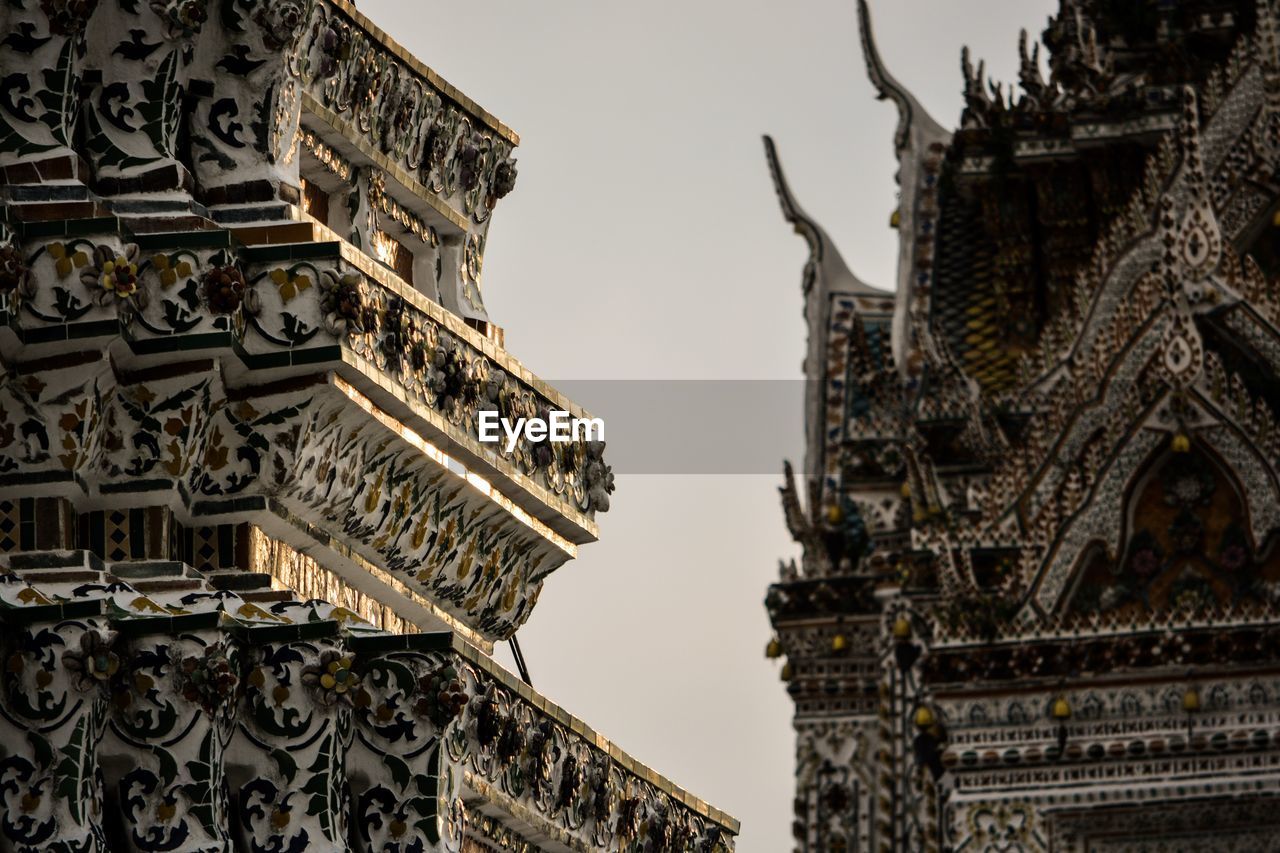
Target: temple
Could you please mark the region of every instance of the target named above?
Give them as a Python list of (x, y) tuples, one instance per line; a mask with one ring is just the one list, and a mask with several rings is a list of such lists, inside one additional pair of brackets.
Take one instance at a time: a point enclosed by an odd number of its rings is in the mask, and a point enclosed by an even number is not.
[(767, 152), (784, 215), (810, 246), (802, 283), (807, 329), (806, 459), (781, 490), (787, 523), (804, 556), (783, 566), (765, 601), (776, 633), (767, 647), (795, 704), (796, 761), (795, 840), (797, 851), (1115, 851), (1272, 849), (1280, 826), (1280, 285), (1280, 36), (1272, 0), (1063, 0), (1035, 45), (1022, 33), (1017, 84), (994, 83), (964, 50), (961, 61), (964, 107), (957, 129), (946, 131), (892, 75), (874, 43), (867, 4), (859, 0), (860, 38), (871, 82), (896, 110), (898, 280), (874, 288), (851, 274), (827, 233), (798, 206), (768, 139)]
[(482, 299), (482, 266), (490, 217), (515, 184), (517, 134), (399, 46), (344, 0), (10, 0), (0, 6), (0, 840), (0, 851), (383, 851), (731, 851), (739, 824), (648, 768), (494, 662), (490, 654), (528, 619), (545, 578), (598, 536), (594, 515), (608, 509), (613, 480), (600, 442), (479, 444), (477, 413), (583, 412), (511, 356)]

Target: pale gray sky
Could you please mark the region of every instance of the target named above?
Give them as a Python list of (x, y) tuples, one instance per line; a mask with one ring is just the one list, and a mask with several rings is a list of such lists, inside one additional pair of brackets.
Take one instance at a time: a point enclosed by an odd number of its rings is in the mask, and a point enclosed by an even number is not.
[[(895, 202), (892, 105), (876, 101), (863, 72), (853, 0), (536, 0), (454, 3), (359, 0), (359, 8), (417, 56), (521, 134), (518, 187), (496, 210), (483, 271), (486, 302), (514, 354), (548, 381), (588, 379), (798, 379), (804, 343), (799, 280), (807, 249), (781, 218), (765, 166), (759, 135), (772, 133), (800, 203), (829, 230), (856, 274), (884, 288), (894, 279), (897, 234), (887, 227)], [(792, 742), (789, 701), (762, 650), (771, 632), (761, 603), (779, 557), (794, 554), (776, 498), (777, 476), (621, 476), (611, 512), (600, 517), (601, 539), (552, 576), (520, 638), (536, 687), (653, 768), (742, 820), (741, 853), (773, 853), (791, 848)], [(1018, 29), (1038, 35), (1054, 2), (1036, 0), (871, 0), (878, 43), (887, 64), (944, 126), (955, 126), (961, 106), (960, 46), (967, 43), (997, 79), (1016, 80)], [(732, 423), (689, 423), (690, 430), (729, 430)]]

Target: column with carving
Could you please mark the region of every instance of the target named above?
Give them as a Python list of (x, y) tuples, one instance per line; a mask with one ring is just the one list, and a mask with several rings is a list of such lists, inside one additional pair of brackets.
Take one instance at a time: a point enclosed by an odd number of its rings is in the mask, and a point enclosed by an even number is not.
[(118, 636), (99, 615), (100, 601), (71, 605), (48, 605), (29, 608), (5, 648), (4, 688), (0, 703), (4, 719), (7, 757), (0, 761), (0, 831), (8, 848), (20, 853), (53, 850), (105, 853), (108, 848), (103, 826), (103, 793), (98, 751), (107, 719), (107, 692), (121, 665), (115, 647)]
[(93, 168), (95, 190), (105, 196), (134, 195), (180, 190), (188, 193), (194, 188), (183, 151), (181, 128), (190, 69), (210, 4), (196, 0), (101, 0), (89, 26), (93, 37), (88, 40), (85, 79), (88, 89), (84, 109), (85, 135), (84, 152)]
[[(227, 758), (248, 773), (239, 786), (239, 825), (245, 837), (238, 841), (247, 849), (260, 850), (322, 849), (336, 851), (348, 850), (349, 793), (346, 774), (346, 757), (353, 731), (352, 702), (359, 683), (350, 655), (330, 633), (336, 623), (313, 623), (303, 628), (288, 627), (255, 629), (265, 634), (294, 634), (294, 638), (268, 639), (255, 643), (254, 658), (249, 661), (244, 708)], [(301, 635), (318, 635), (308, 639), (296, 639)]]
[[(299, 120), (300, 100), (292, 50), (303, 24), (303, 4), (295, 0), (235, 0), (217, 5), (220, 22), (200, 42), (193, 62), (191, 92), (197, 97), (190, 115), (189, 138), (199, 197), (209, 207), (279, 201), (295, 203), (299, 200), (298, 163), (292, 151)], [(258, 206), (252, 217), (256, 219), (267, 218), (268, 211)]]
[(82, 104), (80, 93), (86, 62), (86, 25), (98, 4), (96, 0), (8, 0), (0, 10), (0, 30), (7, 34), (0, 41), (0, 162), (8, 184), (84, 178), (84, 169), (73, 147)]

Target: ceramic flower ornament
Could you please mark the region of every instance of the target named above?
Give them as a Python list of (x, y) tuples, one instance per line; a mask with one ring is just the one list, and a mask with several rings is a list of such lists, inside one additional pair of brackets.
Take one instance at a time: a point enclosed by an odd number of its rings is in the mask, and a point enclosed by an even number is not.
[(353, 671), (353, 656), (331, 650), (323, 653), (318, 663), (305, 668), (302, 677), (303, 683), (313, 690), (322, 705), (331, 706), (343, 699), (350, 700), (360, 682), (359, 676)]
[(120, 668), (120, 659), (113, 650), (113, 646), (118, 636), (117, 632), (109, 630), (89, 629), (81, 635), (78, 647), (74, 647), (63, 653), (62, 660), (64, 666), (72, 675), (77, 689), (87, 691), (99, 684), (109, 681)]
[(332, 270), (325, 270), (322, 279), (323, 294), (321, 306), (325, 313), (325, 327), (330, 333), (340, 337), (364, 331), (366, 318), (359, 284), (362, 276), (355, 273), (340, 274)]
[(122, 246), (118, 252), (106, 246), (99, 246), (95, 248), (91, 258), (92, 262), (81, 274), (81, 281), (94, 295), (95, 302), (104, 306), (116, 301), (140, 297), (138, 286), (138, 260), (139, 250), (136, 244), (129, 243)]

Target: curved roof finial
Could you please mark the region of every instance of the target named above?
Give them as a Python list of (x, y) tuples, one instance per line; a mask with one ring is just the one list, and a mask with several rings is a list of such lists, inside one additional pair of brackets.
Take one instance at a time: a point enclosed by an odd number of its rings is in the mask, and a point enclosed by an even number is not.
[(881, 98), (893, 100), (898, 110), (899, 119), (895, 135), (895, 151), (901, 160), (904, 150), (911, 146), (913, 129), (922, 131), (931, 138), (945, 137), (945, 131), (924, 109), (915, 97), (890, 74), (884, 65), (874, 41), (867, 0), (858, 0), (858, 18), (860, 39), (869, 78)]
[(850, 270), (824, 229), (801, 208), (794, 197), (784, 175), (774, 143), (770, 136), (764, 135), (763, 140), (772, 179), (785, 218), (809, 244), (810, 257), (805, 269), (804, 280), (804, 292), (808, 295), (817, 277), (821, 278), (822, 285), (829, 293), (849, 293), (884, 296), (885, 292), (877, 289), (858, 279)]
[[(764, 135), (763, 139), (767, 161), (775, 190), (785, 218), (810, 245), (811, 260), (817, 263), (821, 263), (825, 245), (821, 228), (799, 206), (792, 193), (784, 175), (774, 142), (769, 135)], [(812, 282), (806, 281), (806, 291)]]
[[(883, 305), (893, 295), (871, 287), (857, 278), (848, 268), (835, 245), (822, 227), (804, 212), (795, 199), (786, 180), (772, 139), (766, 135), (763, 140), (772, 179), (785, 218), (808, 243), (810, 253), (803, 271), (804, 315), (809, 330), (804, 368), (806, 378), (805, 405), (805, 472), (814, 485), (824, 482), (829, 475), (827, 463), (829, 452), (827, 431), (830, 357), (829, 346), (833, 307), (836, 302), (856, 302), (869, 298), (877, 305)], [(856, 354), (866, 363), (873, 363), (876, 358), (867, 353), (866, 336), (854, 334), (844, 345), (851, 349), (860, 348), (864, 351)], [(837, 371), (843, 395), (844, 368), (838, 366)]]

